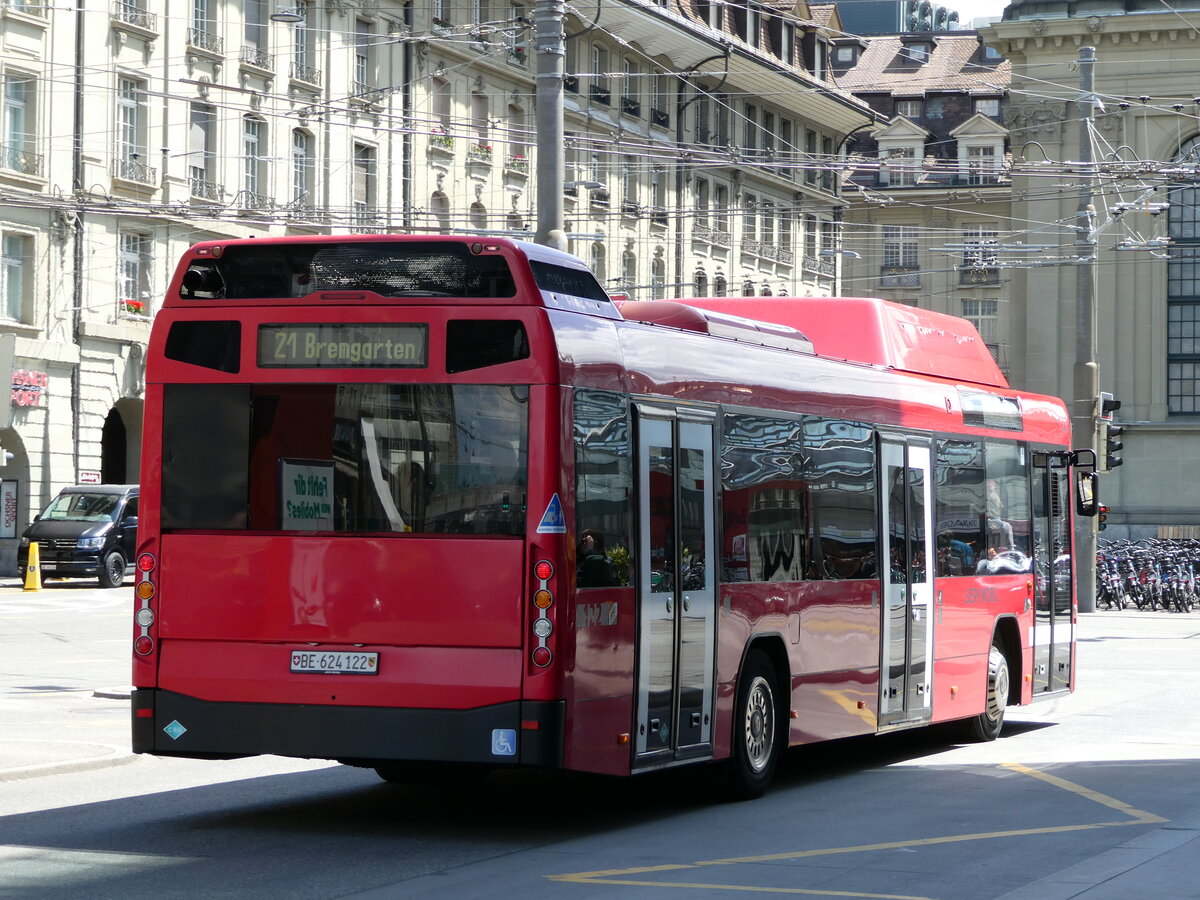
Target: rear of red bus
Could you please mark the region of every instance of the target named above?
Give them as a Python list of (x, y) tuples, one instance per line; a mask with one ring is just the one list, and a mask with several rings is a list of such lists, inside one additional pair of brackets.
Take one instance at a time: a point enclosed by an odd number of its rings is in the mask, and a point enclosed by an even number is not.
[[(206, 758), (275, 754), (379, 766), (401, 761), (562, 765), (564, 708), (557, 644), (566, 538), (561, 506), (562, 428), (556, 353), (544, 305), (605, 307), (594, 277), (572, 257), (507, 241), (390, 237), (273, 239), (196, 244), (181, 261), (154, 327), (148, 354), (133, 675), (133, 748), (135, 752)], [(593, 300), (545, 291), (547, 284)]]

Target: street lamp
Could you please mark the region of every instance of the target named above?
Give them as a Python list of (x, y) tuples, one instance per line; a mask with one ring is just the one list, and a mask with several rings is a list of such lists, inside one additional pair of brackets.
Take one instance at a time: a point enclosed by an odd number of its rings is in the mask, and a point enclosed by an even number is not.
[(278, 7), (275, 12), (271, 13), (269, 17), (270, 21), (294, 24), (304, 21), (304, 15), (301, 9), (298, 8)]
[(580, 188), (587, 190), (606, 190), (607, 186), (601, 182), (593, 180), (584, 180), (582, 181), (576, 181), (564, 182), (563, 189)]

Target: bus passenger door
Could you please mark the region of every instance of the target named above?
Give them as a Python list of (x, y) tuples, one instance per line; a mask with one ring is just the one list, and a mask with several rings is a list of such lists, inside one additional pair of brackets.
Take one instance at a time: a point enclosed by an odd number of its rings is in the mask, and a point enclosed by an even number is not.
[(882, 439), (880, 453), (882, 479), (881, 492), (882, 587), (881, 660), (879, 719), (880, 729), (929, 721), (932, 713), (932, 689), (933, 605), (932, 572), (933, 548), (931, 492), (931, 452), (928, 445)]
[(1062, 454), (1033, 452), (1034, 605), (1032, 637), (1033, 651), (1033, 694), (1069, 690), (1073, 664), (1072, 586), (1074, 574), (1072, 563), (1069, 506), (1071, 499), (1069, 468)]
[(638, 406), (639, 503), (637, 708), (636, 713), (635, 767), (664, 764), (676, 759), (711, 755), (716, 591), (714, 580), (714, 501), (713, 420), (688, 413)]

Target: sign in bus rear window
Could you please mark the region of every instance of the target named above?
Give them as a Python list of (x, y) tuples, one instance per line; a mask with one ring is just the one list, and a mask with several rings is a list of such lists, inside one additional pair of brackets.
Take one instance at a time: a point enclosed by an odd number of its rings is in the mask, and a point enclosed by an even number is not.
[(427, 326), (423, 324), (369, 323), (344, 324), (332, 323), (306, 323), (302, 324), (268, 324), (258, 327), (258, 366), (265, 368), (423, 368), (427, 366)]

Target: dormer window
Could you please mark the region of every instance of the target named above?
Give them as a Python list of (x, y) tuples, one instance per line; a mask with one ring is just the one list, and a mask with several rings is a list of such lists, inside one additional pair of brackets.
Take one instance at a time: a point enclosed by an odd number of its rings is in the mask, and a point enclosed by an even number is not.
[(904, 47), (903, 54), (908, 60), (922, 65), (928, 61), (930, 53), (930, 45), (926, 43), (911, 43)]
[(974, 113), (994, 118), (1000, 117), (1000, 98), (978, 98), (974, 100)]
[(895, 100), (895, 114), (902, 116), (914, 121), (919, 120), (923, 114), (923, 101), (920, 99)]
[(835, 47), (833, 53), (833, 60), (835, 65), (839, 66), (852, 66), (857, 62), (858, 52), (858, 48), (852, 45), (841, 45)]

